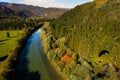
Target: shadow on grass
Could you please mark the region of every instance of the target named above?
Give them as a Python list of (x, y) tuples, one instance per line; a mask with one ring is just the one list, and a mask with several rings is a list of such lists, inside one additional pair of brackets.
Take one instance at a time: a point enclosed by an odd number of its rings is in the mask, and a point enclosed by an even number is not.
[(4, 55), (6, 56), (0, 57), (0, 62), (1, 62), (7, 59), (8, 55)]
[(10, 38), (14, 38), (19, 36), (11, 36), (13, 37), (8, 37), (9, 39), (0, 40), (0, 42), (8, 41)]
[(0, 43), (0, 45), (7, 44), (5, 43)]
[(0, 42), (8, 41), (10, 39), (6, 39), (4, 40), (0, 40)]
[(8, 38), (14, 38), (19, 36), (12, 36)]

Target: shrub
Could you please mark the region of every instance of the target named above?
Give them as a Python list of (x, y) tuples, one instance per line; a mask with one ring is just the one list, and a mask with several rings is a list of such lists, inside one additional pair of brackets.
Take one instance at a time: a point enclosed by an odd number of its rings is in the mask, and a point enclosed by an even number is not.
[(7, 33), (7, 37), (10, 37), (10, 33), (8, 31)]

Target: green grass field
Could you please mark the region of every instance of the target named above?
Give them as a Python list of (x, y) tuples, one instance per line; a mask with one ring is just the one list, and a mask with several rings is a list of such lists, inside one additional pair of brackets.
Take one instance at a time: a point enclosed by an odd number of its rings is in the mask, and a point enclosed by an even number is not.
[[(0, 57), (2, 57), (8, 55), (10, 50), (14, 47), (16, 43), (15, 43), (17, 39), (20, 34), (21, 31), (16, 31), (18, 30), (14, 31), (16, 30), (7, 31), (3, 30), (5, 31), (0, 31)], [(7, 37), (7, 32), (9, 32), (10, 36), (11, 37)]]

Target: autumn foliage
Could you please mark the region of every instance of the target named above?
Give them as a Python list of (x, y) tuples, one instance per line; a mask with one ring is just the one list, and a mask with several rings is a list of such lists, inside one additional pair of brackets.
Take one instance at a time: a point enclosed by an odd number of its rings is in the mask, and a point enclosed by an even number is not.
[(61, 62), (69, 63), (73, 60), (71, 56), (67, 54), (66, 54), (61, 58)]
[(103, 5), (106, 1), (107, 0), (95, 0), (96, 6), (97, 7), (99, 7)]

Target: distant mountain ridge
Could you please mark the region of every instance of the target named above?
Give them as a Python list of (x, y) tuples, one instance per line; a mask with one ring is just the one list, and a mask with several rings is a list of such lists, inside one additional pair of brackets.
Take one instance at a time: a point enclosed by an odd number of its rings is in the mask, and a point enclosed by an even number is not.
[(0, 5), (0, 15), (8, 14), (8, 15), (12, 14), (13, 16), (14, 12), (14, 11), (6, 7), (7, 6)]
[[(12, 17), (10, 16), (24, 17), (43, 17), (54, 18), (58, 17), (68, 10), (68, 9), (53, 8), (47, 8), (35, 6), (23, 4), (10, 3), (4, 2), (0, 2), (0, 10), (1, 8), (0, 12), (0, 17), (3, 16), (1, 17), (7, 16)], [(10, 13), (8, 11), (7, 15), (6, 13), (9, 9)], [(2, 8), (3, 6), (4, 8), (3, 10)]]

